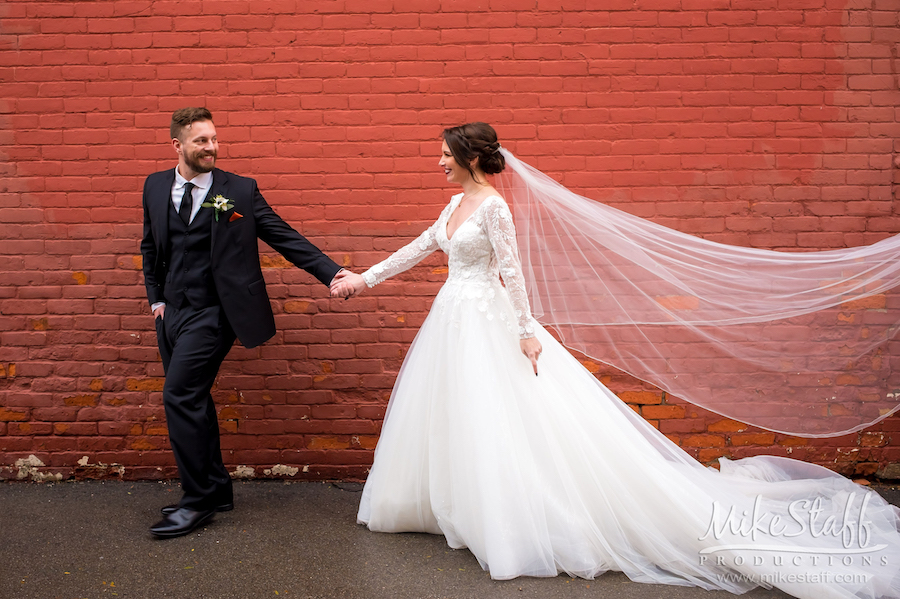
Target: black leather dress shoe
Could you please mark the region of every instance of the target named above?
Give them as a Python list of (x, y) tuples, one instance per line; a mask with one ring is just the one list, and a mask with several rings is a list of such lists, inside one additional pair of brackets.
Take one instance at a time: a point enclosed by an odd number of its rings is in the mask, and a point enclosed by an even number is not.
[(198, 527), (212, 518), (217, 513), (215, 509), (197, 511), (189, 508), (181, 507), (166, 516), (159, 522), (154, 525), (150, 528), (150, 533), (157, 537), (166, 538), (176, 537), (188, 534)]
[[(175, 512), (178, 508), (178, 504), (173, 504), (165, 506), (160, 509), (161, 514), (165, 516)], [(234, 503), (225, 503), (215, 507), (215, 512), (225, 512), (230, 511), (234, 509)]]

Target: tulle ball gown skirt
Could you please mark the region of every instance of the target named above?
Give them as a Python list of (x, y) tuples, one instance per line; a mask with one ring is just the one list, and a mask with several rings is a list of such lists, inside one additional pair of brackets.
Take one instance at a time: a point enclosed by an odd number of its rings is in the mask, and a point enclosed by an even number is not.
[(756, 586), (777, 587), (799, 597), (900, 597), (900, 511), (865, 489), (821, 467), (789, 459), (763, 456), (723, 462), (721, 472), (702, 466), (612, 394), (542, 328), (536, 333), (543, 346), (538, 377), (520, 350), (515, 315), (502, 285), (480, 286), (447, 281), (413, 343), (397, 379), (359, 508), (358, 521), (374, 531), (443, 533), (452, 548), (468, 548), (494, 579), (567, 574), (590, 579), (608, 570), (622, 571), (634, 581), (743, 592)]

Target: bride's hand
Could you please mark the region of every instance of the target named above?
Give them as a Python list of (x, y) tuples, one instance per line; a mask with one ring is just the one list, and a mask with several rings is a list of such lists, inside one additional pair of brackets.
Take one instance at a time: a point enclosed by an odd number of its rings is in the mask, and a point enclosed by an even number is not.
[(361, 275), (347, 271), (341, 271), (335, 277), (330, 286), (330, 292), (332, 297), (344, 297), (345, 299), (357, 295), (367, 288), (365, 281)]
[(538, 373), (537, 361), (542, 351), (541, 343), (535, 337), (524, 339), (520, 339), (520, 347), (523, 354), (531, 361), (536, 377)]

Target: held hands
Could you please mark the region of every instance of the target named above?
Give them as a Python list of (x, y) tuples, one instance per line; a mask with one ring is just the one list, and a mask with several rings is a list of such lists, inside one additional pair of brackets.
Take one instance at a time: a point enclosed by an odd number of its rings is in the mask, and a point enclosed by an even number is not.
[[(343, 297), (346, 299), (361, 294), (367, 287), (365, 281), (361, 275), (345, 270), (341, 270), (336, 274), (331, 283), (330, 288), (331, 297)], [(538, 373), (537, 362), (542, 350), (542, 346), (536, 337), (519, 340), (522, 353), (531, 361), (536, 377)]]
[(542, 351), (542, 346), (535, 336), (530, 338), (520, 339), (520, 347), (523, 354), (531, 361), (536, 377), (538, 374), (537, 361)]
[(361, 275), (345, 270), (341, 270), (336, 274), (331, 283), (330, 288), (331, 297), (343, 297), (346, 299), (353, 297), (359, 294), (367, 288), (365, 281)]

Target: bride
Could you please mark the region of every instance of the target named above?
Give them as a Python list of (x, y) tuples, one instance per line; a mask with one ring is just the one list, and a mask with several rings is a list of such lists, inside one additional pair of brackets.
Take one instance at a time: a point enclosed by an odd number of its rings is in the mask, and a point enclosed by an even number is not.
[(432, 225), (413, 241), (362, 274), (340, 273), (332, 288), (332, 296), (353, 296), (409, 268), (439, 248), (449, 256), (449, 273), (399, 372), (359, 508), (358, 521), (379, 532), (425, 532), (444, 535), (452, 548), (468, 548), (494, 579), (567, 574), (590, 579), (608, 570), (622, 571), (633, 581), (698, 587), (741, 593), (757, 586), (776, 587), (798, 597), (900, 597), (900, 512), (876, 494), (822, 467), (784, 458), (764, 456), (721, 462), (721, 471), (702, 466), (610, 392), (532, 317), (510, 208), (486, 177), (501, 172), (513, 157), (499, 146), (494, 128), (481, 122), (445, 129), (440, 162), (448, 181), (462, 186)]

